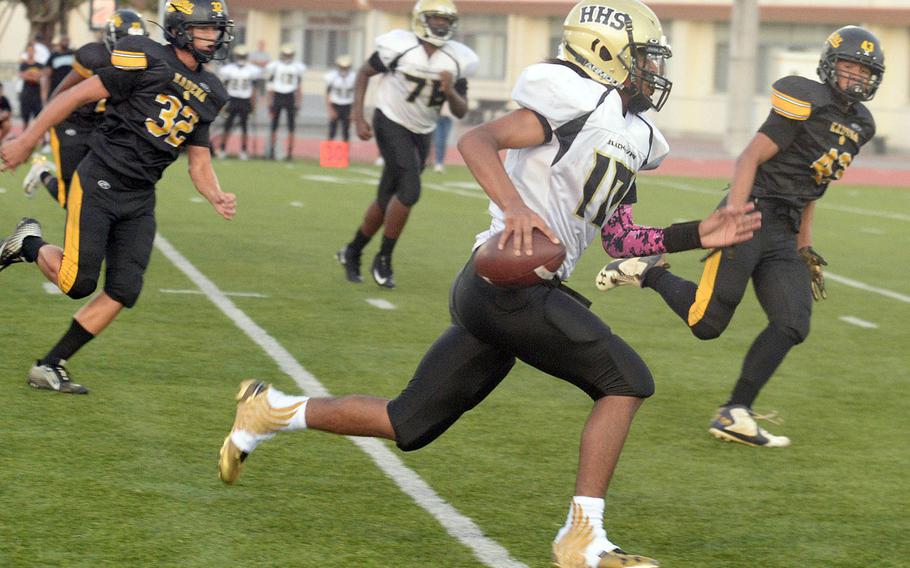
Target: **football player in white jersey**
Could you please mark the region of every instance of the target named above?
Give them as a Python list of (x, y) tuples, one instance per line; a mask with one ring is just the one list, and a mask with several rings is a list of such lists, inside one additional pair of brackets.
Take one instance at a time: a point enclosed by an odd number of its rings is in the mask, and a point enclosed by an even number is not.
[[(394, 248), (405, 226), (411, 209), (419, 199), (421, 188), (420, 176), (428, 154), (431, 136), (443, 105), (447, 103), (453, 115), (461, 119), (467, 111), (467, 78), (476, 70), (477, 56), (469, 47), (450, 39), (458, 25), (458, 12), (452, 0), (419, 0), (412, 10), (412, 30), (394, 30), (377, 38), (376, 50), (358, 72), (355, 90), (353, 117), (358, 136), (363, 140), (371, 139), (374, 129), (384, 167), (376, 198), (368, 207), (353, 240), (336, 253), (336, 258), (343, 265), (348, 281), (362, 283), (360, 268), (362, 250), (380, 228), (384, 228), (381, 247), (372, 264), (372, 276), (378, 285), (393, 288), (394, 284), (391, 259)], [(364, 97), (370, 77), (381, 74), (372, 129), (364, 116)]]
[(328, 140), (333, 140), (337, 130), (342, 141), (349, 142), (350, 116), (354, 98), (354, 90), (356, 75), (351, 72), (352, 59), (347, 55), (341, 55), (336, 60), (336, 67), (325, 75), (327, 111), (329, 118)]
[(286, 160), (293, 160), (294, 135), (296, 114), (300, 104), (301, 90), (303, 75), (307, 68), (302, 62), (294, 61), (295, 49), (291, 44), (285, 44), (281, 48), (279, 61), (270, 62), (266, 68), (266, 74), (269, 78), (268, 89), (271, 93), (270, 111), (271, 115), (269, 159), (275, 160), (275, 150), (278, 124), (282, 109), (286, 114), (288, 132)]
[[(341, 434), (389, 438), (406, 452), (429, 444), (480, 402), (505, 378), (517, 359), (578, 387), (595, 402), (582, 433), (578, 473), (566, 523), (552, 544), (552, 563), (561, 568), (657, 567), (655, 560), (625, 552), (609, 540), (603, 526), (604, 496), (637, 408), (654, 390), (653, 378), (641, 357), (588, 308), (589, 302), (561, 282), (570, 276), (577, 260), (621, 203), (630, 200), (635, 174), (642, 168), (656, 167), (669, 150), (663, 136), (640, 112), (663, 106), (672, 85), (662, 76), (664, 60), (670, 56), (658, 19), (640, 0), (585, 0), (574, 7), (565, 21), (561, 58), (527, 67), (512, 92), (520, 109), (464, 134), (458, 146), (472, 172), (490, 198), (491, 227), (478, 236), (475, 248), (495, 231), (504, 231), (500, 247), (512, 236), (515, 254), (531, 253), (531, 231), (536, 228), (568, 249), (566, 259), (555, 278), (526, 288), (500, 289), (476, 274), (472, 255), (451, 289), (452, 323), (426, 353), (407, 387), (393, 400), (355, 395), (342, 398), (291, 397), (255, 380), (242, 383), (234, 428), (221, 449), (220, 471), (223, 481), (234, 482), (242, 462), (257, 444), (279, 431), (309, 428)], [(660, 234), (668, 252), (747, 240), (761, 220), (746, 206), (719, 210), (703, 221), (670, 226)], [(509, 149), (504, 167), (497, 153)]]
[(248, 159), (248, 120), (255, 107), (255, 95), (254, 82), (260, 77), (261, 69), (248, 61), (249, 50), (243, 44), (233, 49), (234, 62), (228, 64), (220, 69), (219, 75), (225, 86), (229, 96), (227, 107), (227, 116), (221, 141), (219, 157), (224, 157), (226, 145), (235, 120), (239, 117), (239, 123), (241, 130), (241, 150), (239, 156), (242, 161)]

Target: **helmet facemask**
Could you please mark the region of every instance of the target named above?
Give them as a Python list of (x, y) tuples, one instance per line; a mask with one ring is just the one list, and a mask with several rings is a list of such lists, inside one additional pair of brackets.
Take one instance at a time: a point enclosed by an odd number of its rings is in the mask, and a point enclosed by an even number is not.
[[(831, 55), (823, 61), (821, 67), (826, 76), (826, 82), (850, 102), (864, 102), (872, 99), (881, 83), (883, 75), (883, 68), (879, 65), (873, 65), (859, 57), (850, 57), (842, 55)], [(864, 75), (836, 69), (838, 60), (855, 62), (867, 68), (871, 73), (868, 77)], [(846, 89), (842, 89), (839, 84), (839, 79), (849, 79), (849, 85)]]
[[(225, 60), (230, 52), (230, 45), (234, 38), (233, 33), (233, 21), (209, 24), (198, 24), (194, 23), (182, 26), (177, 31), (175, 35), (177, 39), (177, 46), (190, 52), (198, 63), (207, 63), (213, 60)], [(218, 32), (211, 44), (209, 49), (201, 50), (195, 46), (194, 41), (193, 28), (215, 28)], [(203, 40), (199, 39), (208, 44), (212, 40)]]
[(442, 46), (444, 43), (452, 38), (458, 26), (458, 16), (454, 14), (442, 12), (427, 11), (419, 14), (418, 17), (423, 28), (423, 33), (419, 33), (420, 38), (436, 46)]
[(652, 108), (656, 111), (660, 111), (668, 99), (673, 84), (665, 77), (666, 69), (666, 60), (672, 56), (669, 46), (657, 43), (639, 44), (630, 42), (626, 49), (629, 53), (627, 58), (624, 53), (620, 55), (620, 60), (624, 65), (627, 60), (632, 64), (627, 67), (629, 74), (629, 78), (624, 88), (630, 88), (635, 91), (629, 103), (629, 110), (636, 114), (643, 112)]

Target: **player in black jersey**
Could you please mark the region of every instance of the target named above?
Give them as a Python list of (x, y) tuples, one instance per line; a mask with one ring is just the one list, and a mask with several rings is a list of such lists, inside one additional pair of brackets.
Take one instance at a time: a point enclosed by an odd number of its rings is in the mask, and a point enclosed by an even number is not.
[(27, 379), (33, 387), (72, 393), (85, 393), (88, 389), (71, 381), (63, 362), (110, 324), (123, 307), (132, 307), (138, 299), (144, 274), (150, 258), (156, 226), (154, 211), (156, 182), (185, 146), (191, 178), (196, 188), (225, 219), (231, 219), (237, 210), (234, 194), (222, 192), (211, 163), (209, 127), (228, 98), (218, 78), (204, 69), (203, 63), (227, 56), (233, 26), (224, 1), (168, 0), (164, 34), (170, 45), (161, 45), (144, 36), (128, 36), (119, 41), (111, 53), (111, 66), (98, 69), (95, 75), (54, 98), (28, 129), (19, 137), (0, 146), (4, 171), (23, 162), (46, 130), (83, 105), (107, 98), (104, 120), (91, 137), (89, 152), (79, 165), (69, 188), (64, 248), (44, 243), (37, 220), (22, 219), (11, 236), (0, 242), (0, 271), (15, 262), (36, 262), (44, 275), (74, 300), (92, 294), (97, 287), (102, 261), (106, 264), (104, 289), (76, 313), (69, 329), (45, 357), (35, 363)]
[[(31, 168), (23, 180), (23, 189), (26, 196), (32, 197), (38, 189), (39, 183), (43, 184), (49, 193), (62, 207), (66, 207), (67, 188), (78, 165), (89, 151), (89, 137), (102, 120), (105, 103), (103, 99), (79, 108), (62, 122), (52, 127), (50, 131), (51, 148), (57, 176), (50, 175), (51, 167), (44, 155), (35, 155)], [(85, 44), (76, 51), (72, 60), (72, 69), (57, 85), (49, 98), (56, 96), (92, 76), (98, 69), (111, 66), (111, 52), (118, 40), (131, 35), (148, 36), (143, 17), (136, 11), (129, 9), (121, 9), (114, 12), (104, 26), (102, 40)]]
[(735, 208), (752, 198), (763, 215), (762, 227), (751, 241), (715, 251), (707, 258), (699, 285), (672, 274), (653, 258), (614, 261), (600, 272), (597, 285), (603, 290), (627, 283), (655, 289), (698, 339), (715, 339), (725, 330), (751, 279), (769, 323), (752, 344), (730, 398), (719, 409), (708, 431), (717, 438), (753, 446), (782, 447), (790, 444), (788, 437), (772, 435), (758, 425), (751, 405), (791, 348), (807, 339), (813, 300), (826, 298), (822, 266), (828, 263), (812, 248), (812, 222), (816, 200), (822, 197), (830, 182), (840, 178), (862, 148), (875, 134), (875, 121), (863, 102), (873, 98), (884, 74), (884, 55), (878, 38), (863, 28), (848, 25), (829, 35), (817, 69), (821, 82), (793, 75), (780, 79), (772, 85), (772, 112), (737, 160), (727, 201)]

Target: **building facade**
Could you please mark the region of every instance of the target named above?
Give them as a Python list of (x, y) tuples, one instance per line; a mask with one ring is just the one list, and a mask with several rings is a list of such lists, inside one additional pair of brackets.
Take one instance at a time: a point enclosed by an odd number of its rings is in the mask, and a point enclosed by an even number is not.
[[(758, 0), (760, 18), (758, 56), (754, 68), (756, 87), (750, 117), (756, 128), (767, 115), (769, 86), (779, 76), (793, 73), (815, 78), (815, 69), (826, 37), (836, 28), (849, 24), (865, 25), (881, 39), (886, 53), (886, 78), (875, 99), (869, 103), (878, 123), (877, 151), (890, 148), (903, 152), (910, 152), (910, 139), (901, 135), (910, 130), (910, 0)], [(308, 69), (303, 87), (306, 95), (302, 117), (304, 124), (324, 124), (325, 114), (323, 75), (339, 54), (351, 54), (357, 67), (372, 53), (374, 38), (392, 28), (408, 28), (414, 0), (228, 0), (237, 28), (237, 43), (245, 43), (251, 51), (264, 50), (275, 59), (282, 44), (291, 43)], [(730, 41), (730, 22), (734, 0), (644, 0), (660, 17), (674, 54), (667, 67), (674, 87), (668, 103), (654, 120), (670, 136), (723, 137), (727, 124), (728, 60)], [(554, 55), (560, 40), (562, 21), (576, 0), (456, 0), (461, 16), (456, 38), (472, 47), (481, 58), (477, 74), (470, 84), (470, 122), (484, 121), (510, 108), (509, 92), (524, 67)], [(6, 30), (0, 38), (3, 80), (10, 80), (16, 57), (27, 40), (27, 25), (14, 25), (26, 21), (21, 5), (0, 14), (0, 26), (7, 19)], [(72, 14), (70, 34), (76, 47), (94, 36), (86, 27), (87, 5)]]

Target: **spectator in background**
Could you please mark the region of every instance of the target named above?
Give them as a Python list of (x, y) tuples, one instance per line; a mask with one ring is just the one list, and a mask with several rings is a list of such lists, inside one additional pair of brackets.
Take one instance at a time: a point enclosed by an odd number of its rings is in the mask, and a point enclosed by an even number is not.
[(289, 161), (293, 159), (294, 135), (296, 114), (300, 106), (302, 78), (307, 67), (302, 63), (294, 60), (295, 50), (292, 44), (286, 44), (281, 47), (280, 60), (270, 63), (266, 70), (268, 77), (268, 89), (272, 93), (270, 101), (271, 122), (270, 133), (270, 142), (268, 158), (274, 161), (278, 125), (282, 111), (285, 111), (288, 134), (287, 139), (287, 151), (284, 159)]
[(25, 127), (31, 120), (39, 114), (47, 97), (47, 82), (44, 78), (43, 65), (37, 61), (35, 44), (29, 44), (26, 48), (24, 60), (20, 63), (19, 76), (22, 81), (22, 88), (19, 95), (20, 109), (21, 116)]
[(249, 53), (249, 62), (260, 69), (259, 77), (253, 82), (257, 93), (261, 96), (265, 94), (266, 69), (271, 62), (271, 58), (266, 49), (265, 41), (259, 40), (257, 43), (257, 49)]
[(254, 81), (260, 77), (261, 69), (257, 66), (248, 61), (248, 49), (241, 44), (233, 50), (234, 62), (228, 64), (221, 68), (219, 75), (224, 83), (230, 98), (227, 104), (227, 116), (221, 141), (218, 157), (223, 158), (226, 154), (226, 144), (235, 120), (239, 118), (239, 123), (241, 130), (241, 150), (239, 156), (241, 160), (248, 160), (248, 117), (255, 107), (255, 97)]
[(0, 82), (0, 141), (6, 138), (10, 131), (11, 127), (12, 108), (8, 99), (3, 93), (3, 84)]
[(350, 120), (350, 114), (352, 108), (356, 75), (351, 72), (352, 61), (350, 55), (341, 55), (335, 60), (336, 68), (328, 72), (325, 76), (327, 86), (326, 97), (329, 125), (328, 140), (334, 140), (336, 132), (340, 130), (340, 138), (345, 142), (349, 142)]
[(433, 139), (435, 163), (434, 164), (434, 171), (437, 173), (443, 173), (448, 140), (452, 126), (452, 118), (448, 111), (448, 107), (444, 107), (437, 121)]
[[(35, 48), (35, 53), (34, 57), (41, 65), (45, 65), (50, 57), (51, 51), (44, 42), (44, 36), (40, 33), (36, 33), (26, 46), (31, 46)], [(20, 60), (22, 61), (26, 60), (27, 50), (21, 53)]]
[(47, 62), (44, 72), (49, 81), (48, 92), (53, 93), (56, 88), (69, 73), (72, 69), (72, 65), (75, 55), (75, 51), (70, 48), (70, 41), (68, 35), (61, 35), (56, 45)]

